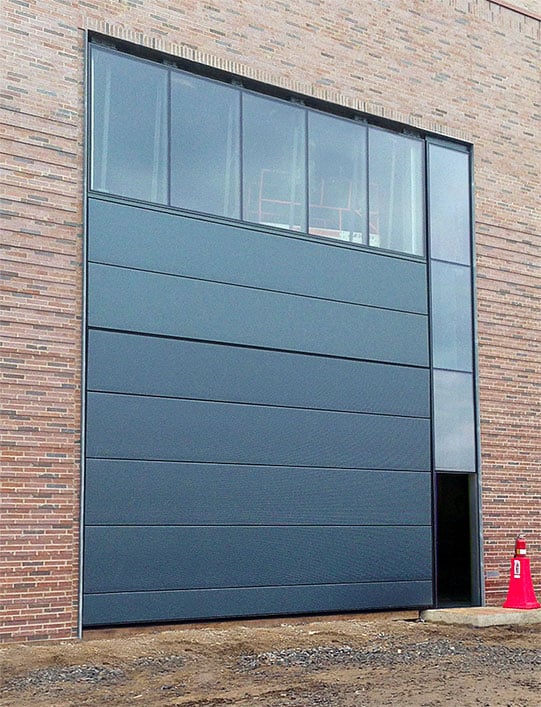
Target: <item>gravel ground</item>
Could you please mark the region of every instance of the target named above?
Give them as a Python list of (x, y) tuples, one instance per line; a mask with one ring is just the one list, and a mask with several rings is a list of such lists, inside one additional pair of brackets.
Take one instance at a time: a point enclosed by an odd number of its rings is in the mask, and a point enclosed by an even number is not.
[(405, 707), (452, 705), (463, 707), (539, 707), (541, 703), (541, 626), (474, 628), (437, 625), (388, 616), (371, 615), (366, 617), (342, 617), (331, 620), (302, 619), (290, 622), (238, 622), (164, 631), (152, 631), (57, 644), (7, 646), (0, 651), (1, 674), (0, 705), (17, 707), (40, 706), (123, 705), (209, 707), (226, 705), (282, 707), (399, 705)]

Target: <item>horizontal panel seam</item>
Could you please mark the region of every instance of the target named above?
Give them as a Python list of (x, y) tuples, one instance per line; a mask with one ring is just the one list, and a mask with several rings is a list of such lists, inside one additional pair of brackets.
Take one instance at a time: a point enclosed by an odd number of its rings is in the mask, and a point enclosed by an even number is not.
[(233, 342), (178, 336), (174, 336), (170, 334), (129, 330), (112, 327), (102, 327), (94, 325), (87, 328), (89, 332), (94, 331), (109, 332), (137, 337), (148, 337), (173, 341), (180, 341), (215, 346), (221, 346), (233, 348), (246, 349), (256, 351), (261, 351), (298, 356), (305, 356), (336, 360), (375, 364), (383, 366), (394, 366), (404, 368), (410, 368), (420, 370), (429, 371), (429, 365), (416, 364), (390, 361), (381, 361), (377, 359), (358, 358), (330, 353), (326, 353), (288, 349), (284, 349), (268, 346), (256, 345)]
[(349, 300), (342, 300), (314, 295), (283, 290), (268, 288), (246, 284), (211, 279), (157, 270), (153, 270), (137, 267), (122, 265), (95, 260), (88, 260), (89, 264), (92, 264), (110, 268), (115, 268), (131, 272), (137, 272), (195, 282), (200, 282), (260, 292), (266, 292), (285, 296), (296, 297), (304, 299), (350, 305), (373, 310), (395, 312), (399, 314), (404, 314), (422, 317), (428, 320), (428, 315), (427, 311), (416, 311), (393, 308), (386, 306), (362, 303)]
[(235, 529), (240, 528), (255, 528), (259, 529), (288, 528), (335, 528), (339, 529), (348, 528), (387, 528), (391, 529), (414, 528), (422, 528), (431, 529), (430, 523), (403, 523), (399, 524), (377, 523), (364, 523), (360, 524), (344, 523), (323, 523), (319, 524), (313, 523), (287, 523), (266, 524), (244, 523), (240, 524), (224, 523), (202, 524), (150, 524), (146, 523), (134, 524), (135, 523), (127, 524), (85, 524), (85, 529), (98, 528), (116, 528), (120, 529), (133, 528), (141, 529), (146, 528), (161, 528), (165, 529), (174, 528), (231, 528)]
[(323, 467), (319, 466), (266, 464), (234, 462), (236, 463), (227, 462), (199, 461), (194, 462), (179, 460), (155, 460), (119, 458), (105, 458), (101, 457), (87, 456), (86, 459), (90, 461), (103, 461), (109, 463), (121, 463), (126, 461), (144, 464), (188, 464), (198, 466), (247, 467), (261, 469), (305, 469), (311, 471), (324, 471), (338, 469), (341, 471), (371, 471), (377, 473), (427, 473), (431, 469), (421, 470), (395, 469), (375, 469), (368, 467)]
[(399, 584), (409, 585), (415, 583), (432, 583), (432, 579), (428, 577), (421, 579), (369, 580), (353, 582), (322, 583), (318, 584), (290, 584), (268, 585), (250, 585), (218, 587), (201, 587), (182, 589), (138, 590), (132, 590), (128, 591), (124, 590), (104, 592), (84, 592), (84, 596), (112, 596), (122, 594), (155, 594), (191, 592), (199, 592), (204, 591), (209, 592), (239, 590), (282, 589), (308, 587), (330, 587), (366, 585)]
[(93, 460), (111, 462), (127, 462), (173, 464), (194, 464), (217, 466), (230, 466), (266, 468), (304, 469), (339, 470), (386, 472), (409, 473), (430, 473), (430, 468), (422, 469), (397, 469), (386, 467), (375, 469), (368, 467), (330, 467), (307, 465), (283, 464), (262, 464), (246, 462), (237, 462), (209, 461), (178, 459), (179, 460), (163, 459), (129, 458), (125, 457), (99, 457), (87, 455), (85, 460), (89, 461)]
[(96, 390), (89, 387), (88, 392), (92, 394), (118, 396), (142, 399), (186, 401), (212, 405), (231, 405), (275, 409), (304, 410), (314, 412), (326, 412), (349, 415), (359, 415), (375, 417), (389, 417), (399, 419), (426, 420), (430, 419), (430, 415), (410, 415), (390, 413), (358, 411), (352, 410), (340, 410), (332, 408), (325, 408), (295, 405), (281, 405), (269, 403), (264, 403), (244, 401), (221, 400), (163, 395)]

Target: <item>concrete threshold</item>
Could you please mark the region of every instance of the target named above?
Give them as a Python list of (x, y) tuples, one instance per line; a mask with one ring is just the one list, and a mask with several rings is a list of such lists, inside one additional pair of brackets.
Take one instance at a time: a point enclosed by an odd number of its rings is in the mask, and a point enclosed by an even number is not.
[(459, 608), (435, 609), (428, 609), (420, 612), (420, 618), (425, 621), (430, 622), (461, 625), (468, 625), (478, 627), (537, 624), (541, 624), (541, 609), (511, 609), (495, 607), (461, 607)]

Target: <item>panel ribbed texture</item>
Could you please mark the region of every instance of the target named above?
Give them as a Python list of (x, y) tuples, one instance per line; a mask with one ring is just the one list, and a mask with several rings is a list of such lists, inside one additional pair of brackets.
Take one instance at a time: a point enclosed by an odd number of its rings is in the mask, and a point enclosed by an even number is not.
[(174, 339), (95, 330), (89, 332), (89, 372), (87, 384), (89, 390), (207, 400), (225, 401), (406, 416), (429, 417), (429, 375), (427, 369), (263, 350)]
[(430, 424), (426, 419), (256, 406), (98, 393), (89, 393), (87, 401), (87, 456), (98, 458), (214, 462), (227, 463), (388, 469), (426, 471), (430, 468)]
[(426, 264), (420, 261), (241, 225), (226, 224), (102, 200), (90, 200), (89, 223), (89, 273), (84, 614), (86, 625), (284, 613), (323, 612), (426, 605), (431, 603), (431, 487)]
[(217, 618), (306, 613), (317, 613), (416, 607), (432, 605), (432, 581), (417, 581), (409, 580), (400, 582), (379, 582), (305, 586), (267, 587), (200, 590), (136, 592), (93, 594), (85, 596), (83, 619), (85, 625), (131, 623), (135, 620), (145, 622), (175, 621), (180, 618), (189, 619)]
[(261, 228), (220, 223), (91, 198), (89, 205), (89, 218), (92, 228), (92, 236), (89, 242), (89, 257), (91, 261), (234, 284), (412, 312), (427, 313), (425, 264), (419, 261), (346, 247), (327, 242), (266, 232)]
[(386, 525), (390, 524), (429, 525), (431, 502), (430, 475), (425, 473), (397, 472), (351, 469), (336, 469), (131, 461), (89, 459), (87, 463), (87, 501), (86, 520), (89, 525), (289, 525)]
[(104, 265), (92, 264), (89, 268), (89, 326), (96, 327), (302, 352), (423, 366), (428, 365), (427, 316), (339, 302), (216, 283)]
[(258, 586), (305, 585), (328, 583), (348, 583), (374, 581), (430, 580), (430, 570), (426, 563), (426, 554), (430, 551), (431, 535), (428, 527), (295, 527), (289, 526), (275, 527), (149, 527), (87, 527), (86, 541), (85, 589), (89, 593)]

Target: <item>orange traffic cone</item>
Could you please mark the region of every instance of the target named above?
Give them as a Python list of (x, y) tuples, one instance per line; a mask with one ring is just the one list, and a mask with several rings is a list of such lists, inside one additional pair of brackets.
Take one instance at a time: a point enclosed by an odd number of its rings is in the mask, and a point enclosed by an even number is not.
[(533, 586), (530, 569), (530, 560), (526, 556), (526, 542), (523, 535), (519, 535), (516, 540), (514, 557), (511, 561), (510, 580), (507, 598), (503, 606), (505, 608), (528, 609), (536, 609), (541, 607), (541, 605), (536, 598)]

